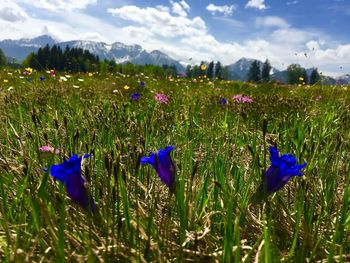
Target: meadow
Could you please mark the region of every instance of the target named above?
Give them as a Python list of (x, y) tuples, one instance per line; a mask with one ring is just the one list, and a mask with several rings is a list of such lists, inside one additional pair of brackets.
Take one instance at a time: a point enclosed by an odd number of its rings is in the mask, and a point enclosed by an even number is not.
[[(39, 72), (30, 72), (25, 75), (19, 70), (3, 69), (0, 75), (0, 262), (255, 262), (350, 262), (350, 256), (350, 92), (348, 86), (288, 86), (271, 83), (257, 84), (219, 80), (175, 78), (158, 78), (154, 76), (111, 74), (74, 74)], [(49, 167), (74, 155), (92, 154), (84, 160), (82, 170), (98, 210), (98, 217), (81, 208), (68, 197), (64, 185), (50, 175)], [(307, 166), (302, 170), (303, 176), (295, 176), (281, 189), (258, 200), (254, 197), (271, 163), (269, 152), (269, 146), (275, 146), (281, 154), (292, 153), (300, 164), (307, 162)], [(176, 168), (176, 189), (172, 192), (160, 179), (151, 165), (140, 165), (140, 158), (170, 145), (174, 146), (171, 156)], [(240, 103), (233, 98), (238, 93), (252, 98), (250, 103)], [(39, 151), (46, 144), (60, 150), (58, 154)], [(168, 100), (166, 104), (155, 99), (156, 93), (166, 94)], [(130, 97), (136, 92), (140, 94), (138, 100)]]

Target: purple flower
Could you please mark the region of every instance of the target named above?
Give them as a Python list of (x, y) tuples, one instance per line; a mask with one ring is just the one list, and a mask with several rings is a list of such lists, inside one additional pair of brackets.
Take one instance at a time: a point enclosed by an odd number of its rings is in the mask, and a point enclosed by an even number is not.
[(40, 81), (44, 81), (45, 79), (45, 77), (41, 76), (40, 75), (40, 79), (39, 77)]
[(140, 81), (140, 85), (141, 87), (145, 87), (145, 82), (144, 81)]
[(140, 93), (133, 93), (132, 95), (131, 93), (130, 99), (135, 101), (140, 99), (141, 95)]
[(270, 154), (271, 166), (267, 169), (266, 174), (266, 178), (264, 182), (260, 186), (260, 192), (262, 193), (266, 192), (268, 194), (275, 192), (282, 188), (291, 178), (293, 176), (300, 176), (304, 175), (299, 171), (307, 165), (307, 163), (301, 164), (301, 165), (296, 163), (296, 158), (290, 154), (286, 154), (279, 156), (278, 150), (274, 147), (270, 147)]
[(91, 195), (89, 195), (85, 186), (86, 180), (84, 176), (82, 175), (81, 166), (82, 159), (90, 157), (90, 155), (85, 155), (79, 158), (75, 153), (69, 160), (64, 160), (64, 162), (60, 164), (56, 164), (51, 166), (50, 171), (51, 176), (55, 178), (64, 184), (69, 197), (76, 203), (86, 210), (91, 210), (92, 212), (96, 212), (97, 208)]
[(153, 152), (147, 157), (145, 156), (141, 158), (141, 163), (144, 164), (151, 164), (164, 184), (166, 184), (168, 188), (173, 189), (174, 184), (175, 180), (175, 166), (171, 158), (170, 152), (174, 149), (174, 145), (169, 145), (171, 146), (168, 146), (164, 149), (160, 149), (157, 153), (153, 153)]

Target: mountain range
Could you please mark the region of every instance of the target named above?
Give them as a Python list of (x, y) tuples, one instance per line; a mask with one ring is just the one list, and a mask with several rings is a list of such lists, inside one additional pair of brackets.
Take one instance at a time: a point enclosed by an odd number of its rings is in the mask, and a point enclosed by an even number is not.
[(113, 60), (118, 63), (130, 62), (134, 64), (144, 65), (148, 64), (159, 65), (159, 66), (166, 65), (170, 66), (174, 65), (179, 72), (184, 72), (185, 68), (176, 60), (158, 50), (155, 50), (148, 52), (139, 45), (128, 45), (118, 42), (111, 44), (107, 44), (103, 42), (99, 42), (82, 40), (78, 40), (63, 42), (59, 42), (47, 35), (43, 35), (38, 37), (30, 39), (24, 39), (14, 40), (8, 39), (0, 41), (0, 47), (8, 58), (10, 58), (10, 61), (14, 59), (20, 62), (24, 60), (30, 52), (36, 52), (41, 47), (47, 45), (51, 46), (55, 44), (63, 50), (68, 46), (71, 48), (80, 48), (87, 50), (96, 55), (102, 60), (106, 59)]
[[(149, 64), (162, 66), (163, 65), (174, 65), (179, 72), (185, 72), (185, 67), (179, 61), (158, 50), (155, 50), (148, 52), (139, 45), (128, 45), (118, 42), (111, 44), (101, 42), (82, 40), (77, 40), (62, 42), (60, 42), (47, 35), (43, 35), (30, 39), (23, 39), (15, 40), (7, 39), (0, 41), (0, 47), (3, 51), (10, 61), (15, 60), (21, 62), (32, 52), (36, 52), (39, 48), (47, 45), (51, 46), (55, 44), (59, 46), (64, 50), (66, 46), (80, 48), (87, 50), (103, 59), (113, 60), (117, 63), (123, 63), (130, 62), (134, 64), (144, 65)], [(256, 59), (242, 58), (237, 61), (227, 66), (229, 79), (245, 81), (251, 64)], [(287, 80), (287, 71), (285, 70), (280, 71), (273, 67), (271, 68), (271, 78), (285, 83)], [(337, 83), (342, 84), (346, 84), (350, 83), (350, 75), (348, 74), (335, 79), (330, 77), (324, 77), (326, 84), (333, 84)], [(264, 62), (258, 61), (261, 67)], [(307, 72), (311, 72), (311, 69), (307, 69)]]

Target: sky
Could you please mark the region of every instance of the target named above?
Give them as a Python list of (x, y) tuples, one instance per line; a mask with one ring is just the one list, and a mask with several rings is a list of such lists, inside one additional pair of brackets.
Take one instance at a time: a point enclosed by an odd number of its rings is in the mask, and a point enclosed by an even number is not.
[(121, 42), (127, 44), (138, 44), (149, 51), (157, 49), (184, 63), (198, 63), (202, 61), (219, 61), (224, 64), (231, 64), (243, 57), (263, 60), (268, 59), (273, 66), (281, 70), (293, 63), (297, 63), (307, 68), (316, 67), (325, 75), (336, 76), (350, 74), (350, 0), (222, 0), (218, 1), (208, 0), (34, 0), (0, 0), (0, 40), (11, 39), (30, 38), (45, 34), (49, 35), (59, 41), (78, 40), (90, 40), (108, 43)]

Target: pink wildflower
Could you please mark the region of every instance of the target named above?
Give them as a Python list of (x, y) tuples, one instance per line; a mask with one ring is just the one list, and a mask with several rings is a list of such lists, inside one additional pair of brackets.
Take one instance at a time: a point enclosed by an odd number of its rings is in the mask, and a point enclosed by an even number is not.
[(166, 104), (168, 103), (168, 97), (165, 95), (161, 93), (156, 93), (155, 98), (154, 96), (155, 100), (156, 100), (161, 103)]
[(234, 95), (232, 98), (235, 102), (240, 103), (252, 103), (253, 101), (253, 99), (251, 97), (242, 95), (243, 94), (236, 94), (238, 95)]
[(52, 153), (59, 154), (60, 152), (60, 150), (58, 149), (56, 149), (49, 145), (45, 145), (47, 146), (43, 146), (39, 147), (39, 151), (47, 153)]

